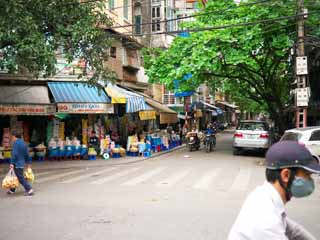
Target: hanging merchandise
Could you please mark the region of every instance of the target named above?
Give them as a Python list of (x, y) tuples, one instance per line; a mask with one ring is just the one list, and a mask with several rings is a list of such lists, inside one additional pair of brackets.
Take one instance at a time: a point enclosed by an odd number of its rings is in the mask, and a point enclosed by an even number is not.
[(60, 138), (59, 137), (59, 132), (60, 120), (55, 118), (53, 120), (53, 126), (52, 135), (53, 133), (52, 137), (56, 139)]
[(61, 139), (65, 139), (65, 123), (64, 122), (60, 122), (59, 127), (59, 138)]
[(46, 136), (47, 136), (46, 141), (47, 146), (48, 144), (53, 137), (53, 133), (54, 125), (53, 121), (49, 121), (47, 125)]
[(86, 119), (82, 119), (82, 142), (84, 145), (88, 145), (88, 120)]
[(23, 123), (23, 138), (26, 143), (30, 143), (29, 127), (30, 126), (26, 123)]
[(3, 134), (2, 145), (3, 147), (8, 148), (10, 147), (10, 129), (8, 128), (4, 128), (3, 130)]

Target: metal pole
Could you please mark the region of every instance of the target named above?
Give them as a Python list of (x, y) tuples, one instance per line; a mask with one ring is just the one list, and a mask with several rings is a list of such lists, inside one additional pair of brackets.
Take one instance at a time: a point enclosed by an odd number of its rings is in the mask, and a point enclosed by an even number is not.
[[(298, 20), (297, 24), (298, 30), (298, 39), (297, 56), (300, 57), (305, 56), (305, 46), (304, 44), (305, 30), (304, 26), (305, 22), (305, 15), (300, 15), (302, 16), (298, 16)], [(297, 128), (302, 127), (306, 127), (307, 125), (307, 106), (301, 107), (297, 106), (296, 115), (296, 126)], [(307, 75), (296, 75), (297, 79), (297, 88), (306, 88), (307, 84), (306, 79)], [(298, 0), (298, 14), (304, 14), (304, 0)]]

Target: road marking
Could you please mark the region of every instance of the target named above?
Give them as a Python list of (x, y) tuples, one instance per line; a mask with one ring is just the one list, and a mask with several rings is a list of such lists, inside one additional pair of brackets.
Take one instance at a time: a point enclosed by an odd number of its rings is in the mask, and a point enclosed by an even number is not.
[(214, 178), (216, 178), (222, 170), (221, 168), (217, 168), (217, 169), (212, 170), (208, 172), (194, 185), (193, 184), (193, 188), (201, 190), (208, 190)]
[(80, 170), (76, 170), (68, 172), (66, 172), (55, 175), (43, 178), (41, 178), (37, 180), (36, 179), (36, 183), (43, 183), (48, 181), (55, 180), (61, 178), (62, 178), (73, 175), (73, 174), (80, 173), (86, 170), (82, 169)]
[(132, 179), (122, 184), (123, 185), (129, 186), (133, 186), (143, 182), (160, 173), (166, 169), (168, 168), (166, 167), (159, 167), (142, 175)]
[(250, 168), (241, 168), (232, 185), (231, 186), (230, 191), (244, 191), (247, 189), (250, 179), (252, 171), (252, 169)]
[(52, 173), (56, 171), (45, 171), (47, 172), (43, 172), (37, 173), (38, 172), (33, 172), (35, 176), (35, 177), (40, 176), (46, 175)]
[(175, 184), (180, 180), (181, 180), (187, 176), (191, 171), (193, 169), (186, 169), (188, 170), (184, 170), (177, 173), (158, 183), (157, 186), (165, 187), (167, 186), (171, 186)]
[(96, 172), (92, 172), (87, 174), (83, 174), (83, 175), (72, 178), (69, 179), (61, 182), (59, 183), (72, 183), (85, 179), (89, 178), (96, 175), (99, 175), (110, 172), (116, 169), (115, 167), (111, 167), (111, 168), (104, 169), (100, 171)]
[(119, 178), (127, 175), (133, 172), (137, 171), (142, 168), (140, 167), (134, 167), (136, 168), (132, 168), (115, 174), (101, 179), (96, 180), (96, 181), (91, 182), (91, 184), (102, 184)]

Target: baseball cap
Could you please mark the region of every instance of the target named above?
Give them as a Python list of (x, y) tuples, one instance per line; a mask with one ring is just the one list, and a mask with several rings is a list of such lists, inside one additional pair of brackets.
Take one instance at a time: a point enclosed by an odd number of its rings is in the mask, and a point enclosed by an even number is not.
[(281, 141), (271, 146), (266, 155), (266, 160), (267, 168), (272, 170), (288, 168), (302, 168), (312, 173), (320, 174), (320, 166), (318, 162), (312, 155), (308, 149), (304, 146), (295, 141)]

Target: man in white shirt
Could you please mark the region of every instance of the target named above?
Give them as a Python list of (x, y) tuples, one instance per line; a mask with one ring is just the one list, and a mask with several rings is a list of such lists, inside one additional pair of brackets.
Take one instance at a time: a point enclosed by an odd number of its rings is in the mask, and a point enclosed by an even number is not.
[(257, 187), (247, 198), (229, 234), (228, 240), (317, 240), (313, 236), (302, 227), (288, 218), (285, 212), (285, 204), (293, 197), (299, 198), (309, 196), (314, 190), (314, 184), (311, 173), (320, 173), (320, 166), (305, 147), (293, 141), (282, 141), (272, 146), (267, 153), (266, 158), (267, 165), (266, 174), (267, 181), (261, 186)]

